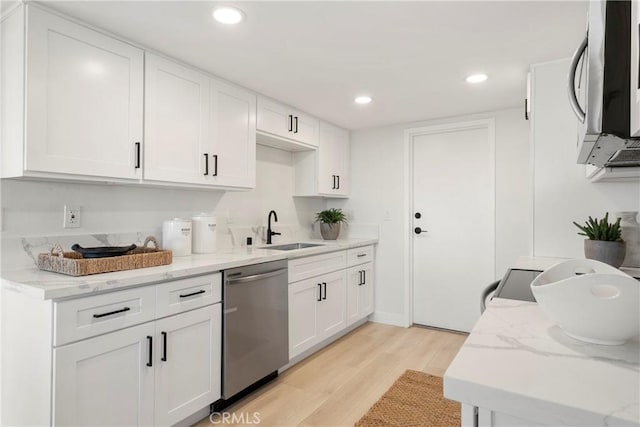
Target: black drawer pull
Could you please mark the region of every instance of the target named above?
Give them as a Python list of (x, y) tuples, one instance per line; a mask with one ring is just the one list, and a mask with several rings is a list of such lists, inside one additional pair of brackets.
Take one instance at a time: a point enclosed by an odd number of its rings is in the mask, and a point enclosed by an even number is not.
[(364, 253), (362, 254), (358, 254), (357, 256), (358, 258), (363, 257), (367, 255), (368, 254)]
[(162, 331), (161, 333), (163, 340), (163, 354), (161, 358), (161, 360), (166, 362), (167, 360), (167, 332)]
[(122, 308), (122, 309), (110, 312), (99, 314), (93, 314), (94, 319), (95, 318), (99, 318), (116, 314), (126, 312), (131, 310), (129, 309), (131, 308), (127, 307)]
[(205, 293), (207, 291), (203, 290), (201, 290), (191, 293), (182, 295), (178, 295), (181, 297), (179, 298), (184, 298), (193, 296)]
[(135, 142), (136, 154), (135, 169), (137, 169), (141, 167), (141, 143), (139, 142)]
[(153, 337), (151, 336), (147, 336), (148, 346), (148, 361), (146, 365), (146, 366), (151, 367), (153, 366)]

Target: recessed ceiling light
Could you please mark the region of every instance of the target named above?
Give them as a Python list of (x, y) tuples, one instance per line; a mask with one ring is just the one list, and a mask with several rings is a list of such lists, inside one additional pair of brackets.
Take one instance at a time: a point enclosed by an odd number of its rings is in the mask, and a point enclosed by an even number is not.
[(372, 98), (369, 96), (359, 96), (355, 98), (354, 101), (355, 102), (359, 104), (367, 104), (371, 102), (372, 102)]
[(214, 19), (219, 22), (225, 24), (236, 24), (240, 22), (244, 19), (244, 13), (236, 8), (226, 6), (214, 9), (213, 14)]
[(466, 82), (471, 83), (480, 83), (486, 81), (488, 77), (486, 74), (473, 74), (466, 77)]

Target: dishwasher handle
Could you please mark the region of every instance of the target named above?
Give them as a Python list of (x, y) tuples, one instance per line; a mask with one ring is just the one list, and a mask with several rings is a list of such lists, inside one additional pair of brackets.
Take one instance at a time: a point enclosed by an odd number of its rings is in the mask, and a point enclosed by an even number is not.
[(226, 283), (230, 285), (238, 283), (244, 283), (251, 282), (259, 280), (266, 278), (277, 276), (287, 272), (288, 268), (280, 269), (265, 273), (230, 279), (226, 279)]

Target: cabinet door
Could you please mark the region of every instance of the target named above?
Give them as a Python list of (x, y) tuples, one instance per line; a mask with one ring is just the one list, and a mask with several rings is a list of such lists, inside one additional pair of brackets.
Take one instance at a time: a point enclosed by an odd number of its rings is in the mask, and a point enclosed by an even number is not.
[(209, 173), (206, 177), (209, 182), (222, 186), (249, 188), (255, 188), (256, 158), (256, 98), (255, 94), (237, 87), (218, 81), (212, 80), (211, 99), (212, 105), (210, 126), (213, 146), (210, 155)]
[(321, 282), (319, 278), (312, 278), (298, 282), (289, 285), (289, 358), (291, 359), (297, 355), (310, 348), (320, 341), (318, 328), (317, 324), (318, 306), (321, 296)]
[(148, 323), (54, 349), (54, 396), (54, 410), (53, 417), (55, 425), (146, 426), (154, 424), (153, 416), (154, 396), (154, 366), (146, 366), (150, 360), (150, 338), (154, 333), (153, 323)]
[(220, 398), (221, 394), (221, 303), (176, 315), (156, 321), (155, 380), (155, 425), (172, 425), (194, 413)]
[(317, 322), (319, 339), (320, 341), (335, 334), (346, 327), (346, 302), (347, 298), (346, 281), (346, 273), (344, 269), (333, 273), (318, 277), (317, 280), (321, 281), (323, 286), (322, 301), (318, 302)]
[(28, 7), (27, 49), (26, 126), (25, 169), (30, 171), (119, 178), (141, 178), (141, 171), (137, 166), (137, 143), (142, 143), (143, 85), (143, 51), (132, 46), (34, 7)]
[(362, 269), (360, 265), (347, 269), (347, 287), (346, 310), (347, 325), (350, 325), (356, 322), (359, 318), (358, 301), (360, 288), (362, 281)]
[(373, 263), (367, 263), (357, 267), (363, 271), (363, 275), (362, 284), (358, 288), (358, 308), (359, 318), (361, 319), (373, 313), (375, 300), (374, 274)]
[(183, 183), (205, 184), (205, 154), (208, 154), (208, 134), (210, 83), (209, 76), (152, 54), (146, 54), (145, 71), (145, 133), (144, 156), (144, 179)]
[(257, 104), (257, 129), (261, 131), (288, 138), (292, 138), (293, 134), (293, 116), (289, 108), (284, 105), (277, 103), (262, 97), (258, 97)]
[(298, 111), (292, 111), (293, 118), (292, 131), (290, 135), (291, 138), (312, 146), (318, 146), (319, 122), (317, 118), (307, 115)]
[(350, 152), (349, 141), (349, 133), (345, 130), (321, 121), (320, 128), (320, 136), (318, 152), (318, 193), (332, 195), (349, 195), (349, 156)]

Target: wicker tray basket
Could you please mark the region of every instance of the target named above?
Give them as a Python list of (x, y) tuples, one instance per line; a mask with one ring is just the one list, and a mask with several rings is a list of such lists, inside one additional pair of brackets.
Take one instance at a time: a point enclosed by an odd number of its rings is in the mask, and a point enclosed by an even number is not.
[[(37, 261), (37, 265), (39, 269), (73, 276), (82, 276), (110, 272), (129, 270), (164, 265), (172, 264), (172, 252), (169, 250), (164, 250), (158, 249), (158, 244), (155, 238), (150, 236), (145, 241), (143, 247), (139, 247), (131, 251), (126, 255), (103, 258), (91, 258), (85, 259), (79, 254), (75, 252), (64, 252), (59, 245), (54, 246), (50, 253), (39, 253)], [(153, 242), (156, 248), (147, 248), (148, 242)]]

